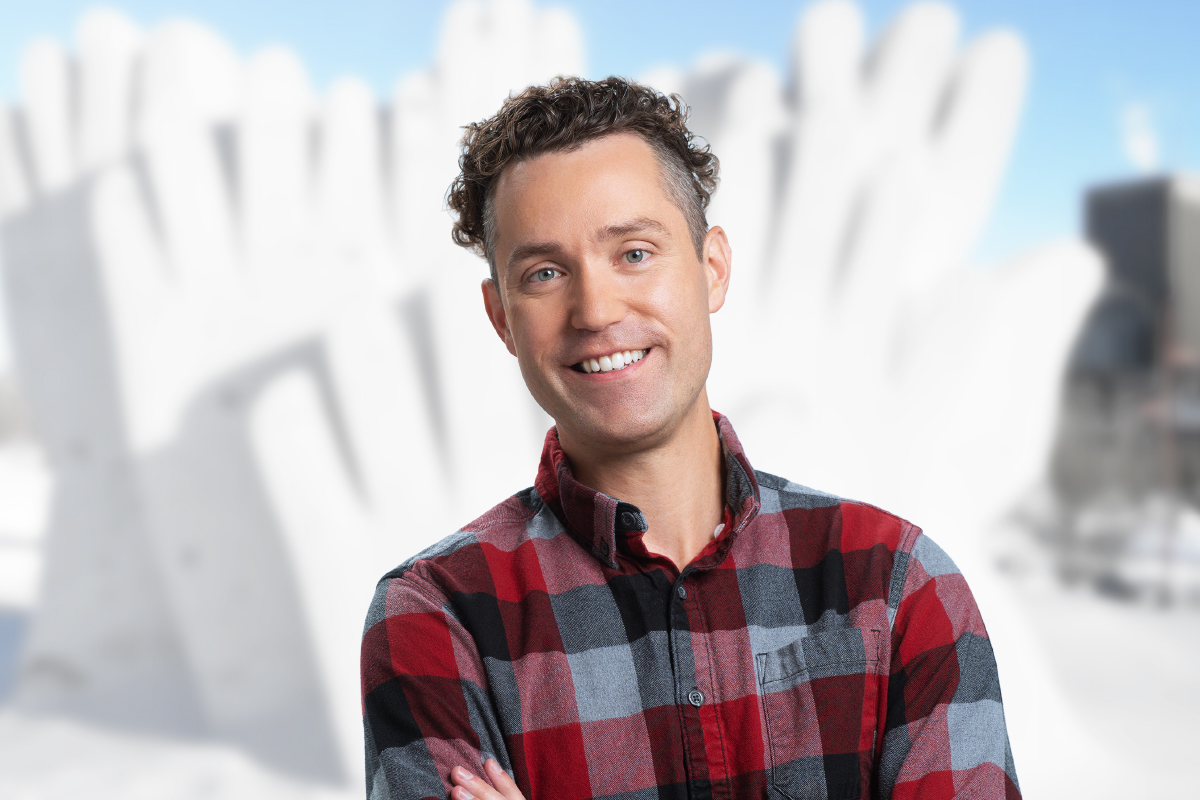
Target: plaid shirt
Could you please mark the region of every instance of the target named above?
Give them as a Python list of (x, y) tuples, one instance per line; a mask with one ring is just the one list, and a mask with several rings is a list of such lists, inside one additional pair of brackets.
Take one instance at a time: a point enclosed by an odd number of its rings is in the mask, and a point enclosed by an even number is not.
[(1019, 798), (992, 649), (969, 588), (951, 560), (913, 525), (873, 507), (833, 497), (751, 469), (727, 419), (716, 414), (726, 467), (727, 527), (683, 571), (643, 547), (644, 517), (637, 509), (576, 482), (553, 429), (548, 433), (535, 486), (505, 501), (456, 534), (402, 564), (381, 580), (369, 612), (362, 646), (362, 686), (370, 798), (446, 798), (455, 764), (480, 772), (482, 760), (493, 756), (514, 778), (528, 800), (704, 798), (889, 798)]

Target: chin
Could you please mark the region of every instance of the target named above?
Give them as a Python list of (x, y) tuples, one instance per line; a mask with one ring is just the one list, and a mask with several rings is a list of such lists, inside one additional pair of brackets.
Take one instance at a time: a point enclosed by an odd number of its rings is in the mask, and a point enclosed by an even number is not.
[(661, 409), (650, 409), (641, 408), (631, 411), (625, 409), (606, 413), (593, 411), (585, 415), (570, 416), (566, 426), (579, 438), (607, 450), (634, 452), (658, 444), (672, 428), (672, 416)]

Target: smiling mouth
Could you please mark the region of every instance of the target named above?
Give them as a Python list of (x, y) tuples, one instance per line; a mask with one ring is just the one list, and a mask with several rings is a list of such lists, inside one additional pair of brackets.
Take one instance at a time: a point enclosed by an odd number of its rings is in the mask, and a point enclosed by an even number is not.
[(648, 350), (628, 350), (617, 352), (597, 358), (586, 359), (570, 367), (576, 371), (586, 373), (619, 371), (640, 360), (645, 356)]

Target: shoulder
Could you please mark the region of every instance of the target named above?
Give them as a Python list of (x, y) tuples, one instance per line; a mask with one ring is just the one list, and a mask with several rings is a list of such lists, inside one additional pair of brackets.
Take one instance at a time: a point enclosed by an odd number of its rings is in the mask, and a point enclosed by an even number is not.
[(372, 611), (387, 614), (383, 608), (400, 597), (422, 596), (430, 603), (444, 603), (455, 594), (494, 593), (493, 567), (505, 560), (497, 554), (514, 552), (533, 539), (554, 537), (562, 532), (561, 525), (531, 487), (508, 498), (459, 530), (406, 560), (385, 574), (378, 582)]
[(868, 503), (843, 497), (808, 487), (769, 473), (756, 471), (755, 476), (760, 488), (760, 515), (768, 519), (777, 515), (783, 518), (790, 533), (810, 538), (819, 537), (843, 552), (850, 550), (868, 550), (880, 546), (891, 552), (909, 553), (922, 536), (920, 528), (901, 517)]
[(843, 581), (848, 605), (877, 600), (894, 610), (902, 599), (930, 577), (958, 572), (951, 561), (918, 527), (902, 517), (871, 504), (821, 491), (767, 473), (755, 472), (760, 488), (760, 518), (750, 544), (761, 552), (744, 555), (746, 561), (762, 560), (803, 568), (827, 578), (835, 573)]

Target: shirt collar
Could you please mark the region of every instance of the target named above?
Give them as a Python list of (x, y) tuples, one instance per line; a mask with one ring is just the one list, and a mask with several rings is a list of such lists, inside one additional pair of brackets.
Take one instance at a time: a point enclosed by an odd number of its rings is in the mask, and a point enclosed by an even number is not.
[[(627, 538), (645, 533), (647, 526), (645, 518), (635, 506), (591, 489), (576, 480), (559, 441), (556, 426), (547, 432), (534, 489), (573, 537), (594, 556), (616, 569), (616, 552), (624, 550)], [(711, 546), (700, 555), (698, 567), (722, 562), (734, 538), (757, 513), (760, 505), (759, 486), (734, 430), (726, 417), (714, 411), (713, 417), (718, 430), (725, 462), (725, 503), (733, 519)]]

